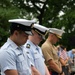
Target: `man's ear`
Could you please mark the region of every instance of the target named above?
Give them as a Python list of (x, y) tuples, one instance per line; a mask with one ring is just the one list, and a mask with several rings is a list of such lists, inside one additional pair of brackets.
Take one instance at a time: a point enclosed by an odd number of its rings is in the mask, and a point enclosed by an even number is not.
[(15, 35), (18, 35), (19, 32), (16, 30), (14, 32)]
[(54, 38), (54, 34), (50, 34), (52, 38), (53, 36)]

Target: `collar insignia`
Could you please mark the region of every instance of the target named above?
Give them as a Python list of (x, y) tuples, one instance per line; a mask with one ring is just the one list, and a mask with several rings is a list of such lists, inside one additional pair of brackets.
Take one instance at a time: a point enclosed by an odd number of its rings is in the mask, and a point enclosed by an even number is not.
[(30, 48), (30, 44), (28, 44), (27, 43), (26, 48)]

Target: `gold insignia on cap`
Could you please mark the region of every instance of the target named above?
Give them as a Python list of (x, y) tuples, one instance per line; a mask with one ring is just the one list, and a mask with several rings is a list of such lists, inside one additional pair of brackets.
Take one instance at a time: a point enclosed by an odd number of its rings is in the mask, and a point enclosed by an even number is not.
[(45, 36), (37, 30), (35, 28), (35, 32), (39, 33), (41, 36)]
[(30, 44), (28, 44), (27, 43), (26, 48), (30, 48)]
[(55, 34), (60, 40), (62, 37), (60, 35), (56, 34)]

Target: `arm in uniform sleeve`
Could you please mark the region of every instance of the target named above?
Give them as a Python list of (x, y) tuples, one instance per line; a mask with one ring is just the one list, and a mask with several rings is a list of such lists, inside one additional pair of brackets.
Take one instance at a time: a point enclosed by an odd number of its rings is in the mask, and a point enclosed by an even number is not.
[(33, 60), (34, 60), (32, 56), (32, 54), (30, 50), (31, 49), (30, 44), (28, 44), (26, 45), (27, 55), (29, 55), (30, 59), (31, 69), (32, 75), (41, 75), (39, 71), (35, 68)]
[(3, 51), (0, 55), (0, 61), (1, 69), (5, 74), (6, 75), (18, 75), (18, 73), (16, 69), (16, 64), (13, 56), (11, 55), (7, 52)]
[(52, 57), (53, 56), (51, 51), (53, 51), (49, 49), (51, 48), (45, 47), (41, 49), (43, 50), (42, 51), (46, 60), (51, 68), (52, 69), (56, 72), (59, 73), (61, 73), (62, 69), (61, 66), (59, 69), (59, 67), (54, 61)]
[(52, 60), (52, 59), (48, 61), (49, 65), (55, 72), (60, 73), (62, 72), (62, 68), (60, 67)]

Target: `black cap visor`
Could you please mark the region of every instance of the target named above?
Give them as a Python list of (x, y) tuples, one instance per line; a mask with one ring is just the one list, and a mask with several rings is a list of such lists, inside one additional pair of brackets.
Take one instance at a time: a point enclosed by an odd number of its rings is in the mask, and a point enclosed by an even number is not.
[(26, 34), (31, 35), (32, 35), (31, 29), (33, 28), (31, 28), (32, 24), (31, 26), (27, 26), (16, 23), (12, 23), (10, 27), (10, 29), (11, 31), (16, 30), (21, 30), (25, 32)]

